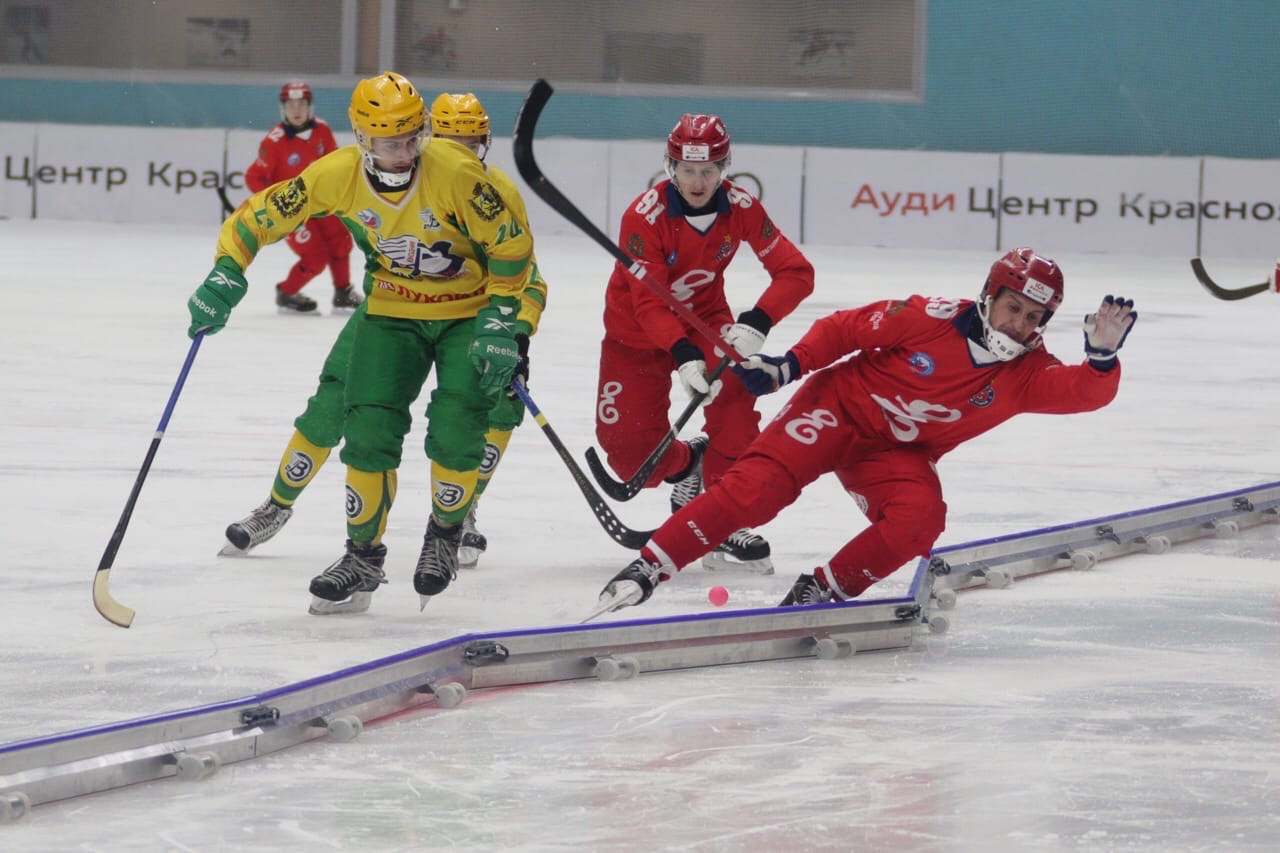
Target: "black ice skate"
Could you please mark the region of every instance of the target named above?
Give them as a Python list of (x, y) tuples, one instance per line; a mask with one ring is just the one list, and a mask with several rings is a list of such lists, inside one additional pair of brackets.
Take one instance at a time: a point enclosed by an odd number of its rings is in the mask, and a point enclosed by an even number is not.
[(826, 603), (833, 600), (833, 593), (821, 585), (814, 575), (808, 574), (800, 574), (794, 583), (791, 589), (780, 603), (780, 607), (800, 606)]
[(345, 288), (335, 288), (332, 304), (334, 309), (346, 310), (347, 309), (353, 310), (359, 307), (363, 301), (362, 295), (356, 291), (354, 287), (349, 286)]
[(474, 501), (462, 525), (462, 531), (458, 554), (459, 569), (473, 569), (477, 567), (479, 557), (487, 548), (487, 538), (476, 529), (475, 521), (476, 517), (476, 502)]
[(440, 526), (433, 515), (429, 520), (423, 546), (414, 575), (414, 586), (420, 597), (420, 610), (424, 608), (432, 597), (443, 592), (456, 577), (458, 568), (458, 555), (462, 531), (461, 526), (447, 527)]
[(220, 556), (244, 556), (255, 547), (273, 538), (290, 518), (293, 512), (293, 508), (282, 506), (269, 499), (245, 517), (227, 527), (225, 533), (227, 541), (219, 553)]
[(347, 539), (345, 554), (321, 574), (314, 578), (309, 586), (313, 597), (309, 610), (312, 615), (325, 615), (366, 612), (369, 608), (372, 592), (377, 590), (378, 586), (387, 582), (383, 567), (387, 550), (384, 545), (357, 544)]
[(700, 494), (703, 488), (702, 463), (708, 441), (707, 435), (700, 435), (689, 440), (688, 445), (691, 452), (690, 462), (684, 471), (665, 480), (673, 484), (670, 500), (672, 512), (676, 512)]
[(300, 293), (286, 294), (277, 287), (276, 302), (279, 314), (307, 314), (316, 312), (317, 304), (314, 300)]
[(640, 604), (648, 599), (658, 584), (669, 577), (658, 564), (651, 563), (642, 557), (638, 557), (609, 581), (599, 595), (596, 608), (582, 621), (588, 622), (605, 613)]
[(735, 570), (767, 575), (774, 574), (769, 543), (762, 537), (747, 528), (742, 528), (729, 535), (716, 549), (702, 558), (702, 565), (706, 570)]

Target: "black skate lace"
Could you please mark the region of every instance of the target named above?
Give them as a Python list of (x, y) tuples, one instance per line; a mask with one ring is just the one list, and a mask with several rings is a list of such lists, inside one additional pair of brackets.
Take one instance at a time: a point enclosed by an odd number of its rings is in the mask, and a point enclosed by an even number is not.
[(382, 570), (356, 555), (349, 553), (324, 572), (324, 576), (344, 586), (353, 582), (362, 581), (373, 581), (383, 585), (388, 582)]
[(832, 596), (831, 592), (822, 588), (815, 579), (811, 579), (805, 584), (798, 597), (802, 604), (816, 604), (825, 603), (831, 600)]
[[(423, 553), (418, 564), (416, 571), (443, 577), (447, 575), (450, 582), (457, 578), (457, 560), (456, 547), (450, 550), (444, 538), (439, 536), (433, 536), (429, 534), (427, 543), (428, 547)], [(459, 534), (459, 544), (461, 541), (461, 534)]]
[(271, 529), (277, 521), (280, 514), (280, 509), (273, 505), (260, 508), (240, 522), (240, 526), (253, 534), (263, 533)]
[(726, 542), (737, 546), (746, 547), (752, 544), (764, 541), (761, 537), (748, 528), (744, 528), (733, 532), (727, 537)]

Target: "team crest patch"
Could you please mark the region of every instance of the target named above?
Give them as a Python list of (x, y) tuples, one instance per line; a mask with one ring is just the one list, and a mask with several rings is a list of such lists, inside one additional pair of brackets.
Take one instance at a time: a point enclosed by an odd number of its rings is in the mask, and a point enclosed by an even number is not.
[(776, 227), (769, 217), (766, 216), (762, 224), (761, 233), (762, 240), (768, 241), (776, 234)]
[(348, 484), (345, 488), (346, 494), (346, 513), (348, 518), (353, 520), (361, 516), (364, 511), (365, 506), (362, 498), (359, 493)]
[(472, 197), (468, 200), (474, 210), (486, 221), (492, 221), (506, 208), (497, 190), (492, 185), (486, 182), (478, 182), (474, 187)]
[(994, 400), (994, 390), (990, 384), (988, 384), (978, 392), (969, 398), (969, 402), (974, 406), (980, 408), (984, 408), (990, 405)]
[(446, 510), (458, 507), (466, 494), (465, 488), (458, 484), (441, 481), (436, 481), (433, 497), (436, 504)]
[(441, 228), (441, 225), (431, 209), (426, 209), (419, 212), (419, 216), (423, 224), (424, 229), (437, 230)]
[(291, 167), (296, 167), (301, 161), (301, 157), (298, 153), (294, 152), (287, 157), (287, 164)]
[(501, 452), (497, 445), (491, 442), (486, 442), (484, 455), (479, 470), (480, 475), (491, 475), (496, 468), (501, 458)]
[(717, 253), (716, 258), (717, 262), (722, 261), (727, 257), (733, 254), (735, 246), (730, 237), (726, 235), (722, 244)]
[(314, 471), (314, 460), (307, 454), (298, 450), (292, 450), (288, 462), (283, 466), (281, 472), (284, 480), (292, 485), (301, 485)]
[(908, 364), (913, 373), (923, 376), (930, 376), (935, 371), (936, 367), (934, 360), (928, 354), (920, 352), (914, 352), (908, 359)]
[(356, 218), (367, 228), (371, 230), (376, 230), (380, 228), (382, 223), (380, 217), (371, 209), (365, 208), (355, 214)]
[(308, 197), (304, 181), (300, 176), (291, 180), (271, 195), (269, 202), (281, 216), (288, 218), (293, 217), (303, 209)]
[(628, 238), (626, 244), (626, 249), (628, 253), (637, 258), (643, 257), (645, 244), (643, 238), (637, 233), (633, 233)]

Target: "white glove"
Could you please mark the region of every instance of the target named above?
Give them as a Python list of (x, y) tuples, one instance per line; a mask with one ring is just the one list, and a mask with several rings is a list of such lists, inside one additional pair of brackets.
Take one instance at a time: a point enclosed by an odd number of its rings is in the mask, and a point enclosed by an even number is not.
[(684, 389), (692, 400), (701, 396), (701, 406), (709, 405), (722, 388), (722, 382), (718, 379), (713, 383), (708, 382), (705, 360), (702, 351), (687, 338), (681, 338), (671, 349), (671, 353), (677, 364), (677, 372)]
[(725, 341), (739, 353), (744, 356), (761, 352), (768, 332), (773, 323), (764, 312), (756, 307), (740, 314), (737, 320), (725, 333)]
[(1138, 316), (1132, 300), (1108, 295), (1103, 300), (1097, 312), (1084, 317), (1083, 329), (1085, 340), (1085, 349), (1088, 359), (1097, 366), (1103, 367), (1113, 362)]
[(722, 387), (722, 380), (718, 379), (713, 383), (708, 384), (705, 361), (699, 359), (685, 362), (677, 367), (677, 372), (683, 387), (685, 391), (691, 399), (703, 395), (700, 405), (704, 407), (710, 404), (718, 394)]

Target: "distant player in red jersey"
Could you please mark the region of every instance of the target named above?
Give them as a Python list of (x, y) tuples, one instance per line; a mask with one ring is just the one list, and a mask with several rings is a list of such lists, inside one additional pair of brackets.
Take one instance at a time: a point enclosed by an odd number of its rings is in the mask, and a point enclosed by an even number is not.
[[(314, 115), (312, 90), (305, 81), (290, 81), (282, 86), (279, 95), (282, 119), (267, 135), (260, 145), (258, 157), (245, 173), (245, 183), (252, 192), (258, 192), (273, 184), (295, 178), (311, 163), (338, 148), (329, 124)], [(363, 299), (351, 286), (349, 255), (353, 246), (351, 234), (337, 217), (310, 219), (286, 238), (289, 246), (299, 257), (284, 281), (276, 286), (276, 300), (281, 313), (307, 313), (316, 311), (317, 303), (299, 291), (328, 266), (331, 272), (335, 290), (332, 303), (335, 309), (355, 309)]]
[[(648, 280), (665, 287), (742, 354), (758, 352), (772, 326), (790, 313), (813, 291), (814, 269), (797, 247), (778, 230), (757, 198), (725, 178), (730, 161), (730, 137), (722, 121), (716, 116), (685, 114), (667, 139), (665, 163), (668, 176), (634, 200), (621, 219), (620, 247), (644, 266)], [(652, 290), (617, 264), (607, 286), (596, 411), (596, 437), (612, 468), (624, 479), (632, 476), (667, 433), (673, 371), (692, 398), (704, 393), (706, 436), (672, 443), (645, 485), (650, 488), (664, 481), (674, 484), (671, 497), (673, 512), (701, 492), (703, 482), (714, 484), (760, 433), (753, 398), (736, 377), (708, 382), (707, 356), (719, 356), (714, 343), (683, 322)], [(753, 307), (734, 317), (725, 297), (725, 270), (745, 241), (772, 279)], [(731, 530), (712, 544), (706, 564), (742, 567), (771, 574), (769, 543), (749, 529)]]
[(816, 370), (721, 481), (674, 515), (656, 531), (638, 559), (613, 578), (601, 594), (601, 604), (612, 596), (619, 607), (645, 602), (658, 583), (705, 552), (731, 529), (765, 523), (797, 498), (804, 487), (826, 472), (834, 473), (872, 523), (811, 574), (801, 574), (781, 604), (790, 606), (852, 599), (914, 557), (927, 555), (944, 528), (946, 509), (935, 465), (944, 453), (1022, 412), (1062, 414), (1097, 410), (1115, 398), (1121, 373), (1117, 353), (1137, 318), (1132, 301), (1109, 296), (1084, 320), (1085, 362), (1066, 367), (1042, 347), (1041, 333), (1063, 300), (1064, 278), (1057, 264), (1022, 247), (1003, 255), (992, 267), (977, 302), (916, 296), (840, 311), (821, 319), (783, 356), (752, 355), (734, 369), (752, 394), (765, 394)]

